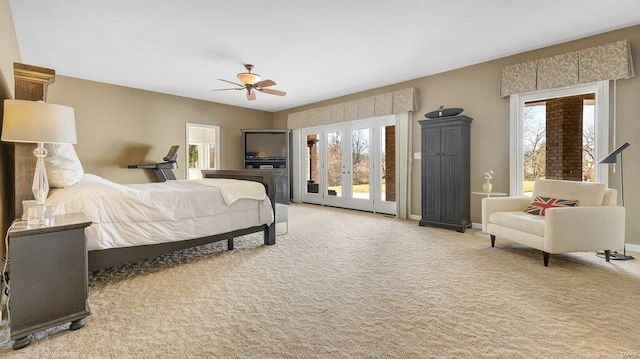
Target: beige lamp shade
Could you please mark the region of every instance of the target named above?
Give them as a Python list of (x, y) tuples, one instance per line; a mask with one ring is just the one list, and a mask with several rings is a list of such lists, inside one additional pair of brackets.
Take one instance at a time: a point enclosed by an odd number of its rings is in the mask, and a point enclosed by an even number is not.
[(73, 144), (77, 143), (74, 113), (74, 109), (70, 107), (42, 102), (22, 100), (4, 100), (4, 114), (1, 140), (9, 142), (44, 143), (69, 143)]

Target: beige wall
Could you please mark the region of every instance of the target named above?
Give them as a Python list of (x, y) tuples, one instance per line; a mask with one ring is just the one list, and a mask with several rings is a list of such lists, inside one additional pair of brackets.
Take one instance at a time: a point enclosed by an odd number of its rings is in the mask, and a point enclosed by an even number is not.
[[(499, 98), (501, 68), (506, 65), (591, 47), (623, 39), (630, 39), (637, 76), (629, 80), (620, 80), (617, 85), (618, 111), (617, 145), (628, 141), (631, 145), (625, 152), (625, 201), (627, 212), (627, 243), (640, 244), (640, 181), (633, 180), (640, 175), (640, 127), (640, 72), (637, 65), (640, 61), (640, 26), (632, 27), (529, 52), (406, 82), (275, 113), (273, 126), (285, 129), (287, 115), (294, 112), (369, 96), (407, 87), (417, 87), (420, 95), (419, 111), (412, 114), (413, 152), (420, 152), (420, 128), (418, 122), (428, 112), (436, 109), (443, 104), (447, 107), (461, 107), (465, 109), (464, 114), (474, 118), (471, 128), (471, 190), (480, 190), (484, 172), (491, 168), (495, 173), (493, 191), (509, 192), (509, 99)], [(412, 173), (412, 214), (420, 216), (420, 160), (413, 160)], [(471, 221), (477, 223), (481, 221), (481, 199), (477, 196), (471, 196)], [(610, 173), (611, 187), (618, 187), (618, 174)]]
[[(0, 129), (2, 124), (3, 103), (5, 99), (12, 99), (14, 95), (13, 64), (21, 59), (8, 0), (0, 0)], [(13, 189), (8, 185), (14, 182), (10, 177), (12, 172), (10, 169), (12, 151), (10, 152), (13, 145), (8, 143), (3, 143), (0, 144), (0, 223), (4, 233), (13, 219), (13, 212), (8, 205), (13, 201), (11, 193)], [(0, 245), (0, 252), (4, 245), (4, 240)]]
[(150, 170), (128, 169), (128, 164), (151, 163), (160, 162), (172, 145), (180, 145), (178, 167), (174, 172), (179, 179), (185, 179), (185, 143), (186, 123), (193, 123), (220, 126), (221, 140), (221, 169), (237, 169), (242, 167), (241, 150), (241, 129), (263, 129), (272, 127), (272, 113), (254, 110), (112, 85), (57, 75), (55, 84), (49, 85), (48, 102), (70, 106), (75, 110), (78, 142), (75, 148), (86, 172), (95, 174), (119, 183), (133, 183), (154, 182), (155, 178)]
[(0, 0), (0, 96), (4, 96), (3, 99), (8, 98), (13, 98), (14, 91), (13, 62), (20, 62), (20, 54), (12, 17), (8, 0)]

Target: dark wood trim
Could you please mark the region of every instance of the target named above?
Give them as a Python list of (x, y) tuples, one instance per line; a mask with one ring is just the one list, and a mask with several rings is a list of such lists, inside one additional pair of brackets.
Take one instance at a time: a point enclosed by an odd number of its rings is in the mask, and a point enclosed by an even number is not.
[(48, 84), (46, 85), (53, 83), (55, 80), (55, 70), (32, 65), (14, 62), (14, 76), (15, 80), (25, 81), (33, 83)]

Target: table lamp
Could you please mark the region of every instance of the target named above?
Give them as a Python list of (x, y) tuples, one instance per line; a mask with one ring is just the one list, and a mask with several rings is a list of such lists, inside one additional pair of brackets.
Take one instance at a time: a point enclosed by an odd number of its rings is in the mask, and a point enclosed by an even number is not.
[(69, 143), (73, 144), (77, 143), (75, 125), (74, 110), (70, 107), (37, 101), (17, 100), (4, 100), (4, 113), (1, 140), (9, 142), (37, 143), (37, 147), (33, 152), (37, 158), (32, 189), (36, 202), (36, 206), (28, 209), (28, 225), (50, 225), (52, 221), (52, 209), (46, 207), (45, 203), (48, 195), (49, 187), (45, 168), (44, 157), (48, 154), (43, 143)]

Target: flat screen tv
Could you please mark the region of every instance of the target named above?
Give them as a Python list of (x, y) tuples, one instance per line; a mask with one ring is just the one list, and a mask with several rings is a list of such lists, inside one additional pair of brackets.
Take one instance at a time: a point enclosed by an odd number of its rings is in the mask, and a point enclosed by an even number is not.
[(245, 158), (249, 160), (255, 160), (259, 159), (272, 160), (277, 159), (281, 160), (286, 159), (287, 136), (286, 132), (244, 132)]

